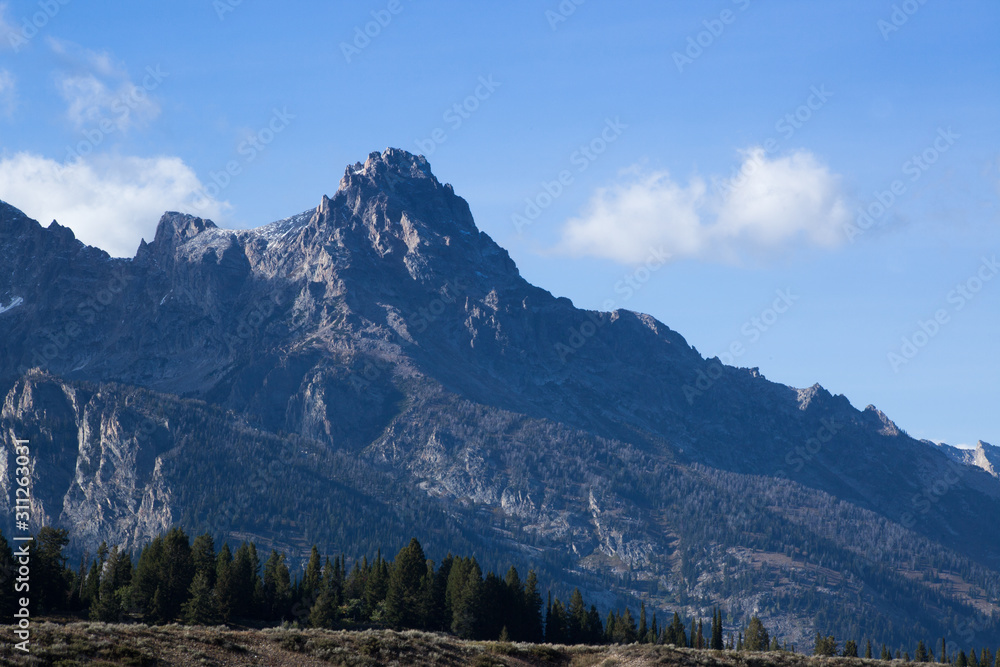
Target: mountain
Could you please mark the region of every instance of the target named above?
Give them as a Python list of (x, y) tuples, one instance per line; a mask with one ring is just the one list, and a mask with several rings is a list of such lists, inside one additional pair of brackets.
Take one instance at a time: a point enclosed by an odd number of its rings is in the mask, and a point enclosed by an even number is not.
[(861, 411), (817, 385), (799, 390), (767, 380), (755, 369), (733, 368), (703, 357), (677, 333), (647, 314), (585, 311), (524, 281), (507, 252), (476, 227), (468, 204), (434, 176), (425, 158), (389, 148), (347, 168), (336, 193), (311, 210), (253, 230), (227, 230), (194, 216), (167, 212), (133, 259), (116, 259), (83, 244), (55, 221), (46, 229), (11, 206), (0, 203), (0, 416), (6, 456), (0, 468), (0, 512), (11, 517), (13, 468), (9, 433), (30, 439), (35, 457), (33, 519), (70, 527), (76, 548), (93, 550), (102, 539), (134, 548), (171, 524), (233, 541), (249, 538), (300, 557), (314, 541), (326, 552), (389, 549), (416, 534), (439, 559), (447, 549), (474, 551), (487, 566), (536, 567), (564, 591), (576, 584), (607, 606), (642, 599), (653, 608), (702, 615), (719, 603), (737, 620), (757, 612), (778, 635), (804, 646), (816, 631), (892, 643), (945, 636), (960, 644), (1000, 644), (1000, 538), (984, 528), (1000, 513), (1000, 481), (981, 465), (909, 436), (872, 405)]

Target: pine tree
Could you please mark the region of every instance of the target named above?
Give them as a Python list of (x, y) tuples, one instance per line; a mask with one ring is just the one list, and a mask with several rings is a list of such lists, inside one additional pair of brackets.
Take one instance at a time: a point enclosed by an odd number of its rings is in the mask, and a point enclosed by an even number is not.
[(62, 552), (69, 541), (68, 530), (43, 526), (31, 544), (33, 552), (31, 556), (31, 590), (32, 594), (29, 598), (35, 615), (43, 611), (48, 613), (67, 610), (69, 606), (69, 599), (72, 588), (73, 571), (66, 567), (66, 559)]
[(482, 573), (480, 567), (475, 558), (460, 558), (455, 560), (452, 566), (447, 589), (447, 595), (450, 600), (452, 612), (451, 632), (462, 638), (469, 639), (476, 638), (479, 630), (479, 617), (482, 605)]
[(524, 641), (526, 636), (524, 609), (525, 609), (524, 592), (524, 585), (516, 568), (512, 565), (508, 570), (504, 580), (503, 599), (501, 605), (501, 616), (504, 621), (510, 640)]
[[(581, 644), (586, 641), (587, 627), (588, 623), (587, 616), (587, 610), (581, 593), (578, 588), (575, 588), (571, 596), (570, 602), (566, 612), (566, 621), (565, 640), (570, 644)], [(643, 614), (643, 622), (645, 618)]]
[(587, 622), (586, 643), (590, 645), (596, 645), (603, 642), (604, 634), (604, 629), (602, 625), (599, 613), (595, 605), (591, 605), (590, 609), (587, 615)]
[(866, 646), (864, 658), (868, 659), (872, 659), (873, 655), (871, 639), (866, 639)]
[(274, 621), (281, 620), (289, 614), (291, 599), (291, 589), (290, 574), (286, 564), (284, 556), (273, 549), (264, 567), (262, 583), (263, 587), (265, 618)]
[(852, 639), (845, 642), (843, 651), (842, 655), (846, 657), (858, 657), (858, 648), (856, 642)]
[(388, 582), (385, 603), (385, 622), (395, 628), (423, 628), (427, 619), (426, 600), (426, 591), (430, 583), (425, 555), (419, 542), (414, 537), (408, 545), (400, 550), (395, 559)]
[(697, 628), (695, 618), (691, 618), (691, 624), (690, 631), (688, 636), (689, 640), (689, 647), (696, 648), (696, 636)]
[(388, 588), (390, 573), (388, 564), (379, 551), (370, 566), (366, 577), (363, 597), (364, 603), (364, 613), (366, 617), (377, 622), (382, 621), (380, 617), (384, 607), (384, 603)]
[(227, 543), (223, 545), (216, 557), (216, 582), (214, 592), (217, 611), (222, 622), (228, 622), (233, 614), (235, 601), (238, 596), (235, 590), (235, 578), (233, 566), (233, 556)]
[(529, 570), (524, 589), (525, 621), (526, 632), (525, 639), (529, 641), (536, 642), (540, 641), (543, 637), (543, 631), (541, 613), (541, 608), (542, 600), (538, 590), (537, 576), (534, 570)]
[(772, 652), (776, 652), (781, 651), (781, 647), (779, 642), (775, 636), (772, 636), (771, 641), (768, 647), (768, 651)]
[(195, 574), (200, 572), (204, 574), (208, 583), (210, 588), (215, 586), (216, 570), (216, 555), (214, 541), (210, 534), (206, 533), (196, 537), (191, 546), (191, 555)]
[(968, 667), (969, 663), (966, 655), (963, 650), (960, 650), (957, 657), (955, 664), (956, 667)]
[[(637, 630), (635, 621), (631, 614), (630, 610), (626, 608), (625, 612), (620, 621), (621, 626), (624, 639), (624, 643), (629, 644), (637, 642)], [(683, 638), (683, 626), (681, 626), (681, 634)]]
[(254, 618), (258, 617), (256, 590), (261, 587), (259, 573), (260, 566), (255, 545), (251, 543), (244, 541), (237, 550), (233, 558), (232, 565), (233, 587), (232, 612), (235, 617)]
[(90, 610), (90, 619), (106, 622), (119, 622), (124, 614), (126, 603), (130, 596), (130, 587), (132, 575), (131, 557), (128, 553), (115, 547), (106, 562), (100, 578), (99, 589)]
[(210, 586), (207, 573), (203, 570), (196, 573), (189, 590), (189, 598), (182, 606), (182, 611), (184, 622), (193, 625), (214, 625), (218, 619), (217, 611)]
[(696, 645), (696, 648), (701, 649), (705, 649), (705, 641), (703, 631), (703, 622), (701, 618), (698, 621)]
[(821, 656), (836, 656), (838, 652), (836, 642), (833, 636), (829, 636), (825, 637), (817, 632), (814, 650), (814, 655)]
[(755, 614), (751, 619), (748, 625), (744, 644), (744, 648), (749, 651), (766, 651), (770, 641), (769, 636), (760, 619)]
[(715, 650), (724, 650), (723, 636), (722, 614), (720, 609), (716, 608), (713, 613), (711, 648)]
[(96, 604), (99, 593), (101, 567), (98, 560), (93, 560), (90, 567), (83, 584), (80, 595), (82, 603), (87, 607), (91, 607)]
[(640, 612), (638, 632), (638, 638), (641, 643), (645, 643), (647, 640), (648, 627), (646, 614), (646, 610), (644, 602), (640, 602)]
[(180, 528), (173, 528), (166, 535), (158, 536), (142, 551), (135, 572), (132, 592), (134, 603), (141, 612), (144, 622), (156, 624), (171, 622), (181, 614), (181, 607), (187, 598), (194, 574), (194, 569), (188, 537)]
[(683, 623), (681, 621), (678, 613), (674, 612), (672, 620), (670, 625), (667, 629), (666, 636), (666, 643), (679, 647), (687, 646), (687, 640)]
[(926, 647), (923, 641), (919, 639), (915, 654), (915, 662), (928, 662), (928, 655)]
[(504, 625), (503, 608), (506, 590), (505, 585), (493, 571), (487, 573), (484, 579), (481, 594), (481, 604), (478, 621), (478, 637), (489, 639), (496, 639)]
[(447, 598), (447, 583), (454, 560), (453, 556), (449, 553), (441, 563), (434, 575), (432, 586), (428, 626), (433, 631), (450, 631), (451, 619), (451, 613), (450, 604)]
[(892, 658), (891, 654), (887, 648), (885, 644), (883, 644), (881, 649), (880, 658), (883, 661), (890, 661)]
[(566, 640), (566, 622), (565, 615), (562, 603), (556, 598), (550, 607), (545, 624), (545, 639), (546, 643), (555, 644), (563, 644)]
[(320, 592), (320, 586), (322, 579), (322, 566), (320, 554), (317, 547), (314, 543), (311, 548), (310, 556), (306, 568), (301, 584), (301, 594), (304, 599), (312, 601), (316, 599)]
[(339, 585), (337, 568), (327, 560), (322, 573), (322, 577), (319, 586), (319, 594), (309, 613), (309, 622), (312, 627), (328, 629), (333, 629), (338, 623), (339, 589)]

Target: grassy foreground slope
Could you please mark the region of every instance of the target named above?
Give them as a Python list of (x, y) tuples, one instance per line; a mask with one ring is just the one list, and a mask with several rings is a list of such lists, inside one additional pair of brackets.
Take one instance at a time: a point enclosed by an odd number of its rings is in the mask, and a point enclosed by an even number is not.
[[(794, 667), (874, 667), (884, 662), (854, 658), (819, 658), (787, 653), (759, 653), (684, 649), (655, 645), (601, 646), (561, 646), (512, 643), (465, 641), (450, 636), (416, 631), (395, 632), (386, 630), (352, 631), (298, 630), (291, 629), (239, 630), (225, 628), (175, 625), (153, 626), (77, 622), (68, 624), (38, 623), (33, 625), (30, 656), (14, 649), (10, 625), (3, 628), (5, 642), (0, 646), (0, 665), (123, 665), (136, 666), (183, 665), (222, 666), (267, 665), (278, 667), (335, 665), (368, 666), (412, 665), (473, 666), (538, 666), (555, 665), (571, 667), (673, 665), (688, 667), (764, 667), (770, 665)], [(910, 664), (896, 659), (893, 667), (903, 667)]]

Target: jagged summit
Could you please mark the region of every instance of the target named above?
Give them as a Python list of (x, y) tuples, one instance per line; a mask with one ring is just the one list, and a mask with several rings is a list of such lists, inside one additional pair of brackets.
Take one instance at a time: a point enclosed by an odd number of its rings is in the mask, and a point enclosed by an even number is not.
[(441, 185), (433, 174), (429, 163), (423, 155), (414, 155), (402, 149), (389, 147), (381, 153), (375, 151), (370, 154), (364, 163), (358, 162), (346, 168), (342, 185), (353, 176), (361, 175), (376, 181), (382, 180), (391, 190), (401, 179), (427, 179), (439, 186)]

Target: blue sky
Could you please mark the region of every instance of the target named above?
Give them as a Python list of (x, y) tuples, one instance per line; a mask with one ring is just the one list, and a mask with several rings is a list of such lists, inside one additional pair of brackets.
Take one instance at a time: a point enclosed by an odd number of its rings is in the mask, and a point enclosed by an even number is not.
[(47, 224), (53, 218), (116, 255), (131, 255), (165, 209), (196, 212), (231, 227), (256, 226), (312, 207), (335, 189), (346, 165), (391, 145), (427, 155), (437, 176), (469, 201), (479, 226), (509, 250), (527, 279), (588, 309), (610, 305), (651, 313), (682, 334), (705, 355), (759, 369), (771, 379), (802, 388), (818, 382), (861, 407), (873, 402), (913, 436), (973, 445), (980, 438), (1000, 445), (1000, 278), (993, 260), (1000, 248), (1000, 5), (983, 0), (949, 4), (940, 0), (803, 2), (747, 0), (609, 3), (596, 0), (483, 3), (389, 1), (342, 2), (192, 1), (112, 3), (99, 0), (8, 0), (0, 5), (0, 197)]

